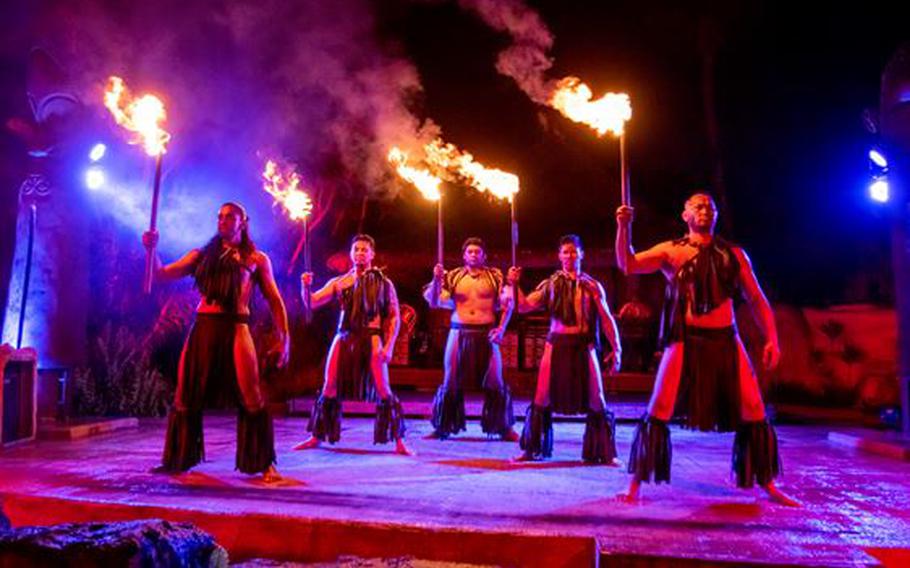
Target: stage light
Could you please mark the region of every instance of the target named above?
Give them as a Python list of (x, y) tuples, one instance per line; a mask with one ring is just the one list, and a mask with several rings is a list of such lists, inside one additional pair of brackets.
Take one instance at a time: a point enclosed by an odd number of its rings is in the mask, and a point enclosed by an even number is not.
[(105, 156), (107, 148), (105, 144), (101, 143), (96, 143), (92, 148), (89, 154), (89, 159), (93, 162), (97, 162)]
[(880, 178), (873, 181), (873, 182), (869, 187), (869, 194), (871, 199), (879, 203), (885, 203), (889, 201), (890, 195), (890, 188), (887, 179), (883, 178)]
[(888, 162), (885, 156), (876, 148), (869, 149), (869, 159), (877, 166), (881, 168), (888, 168)]
[(106, 177), (104, 172), (101, 168), (95, 167), (87, 169), (85, 176), (85, 184), (88, 189), (94, 191), (101, 189), (105, 185)]

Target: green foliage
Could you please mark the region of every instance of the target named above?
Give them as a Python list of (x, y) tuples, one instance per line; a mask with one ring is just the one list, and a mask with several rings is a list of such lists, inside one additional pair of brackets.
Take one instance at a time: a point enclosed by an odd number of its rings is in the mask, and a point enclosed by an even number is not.
[(125, 326), (115, 326), (109, 321), (94, 340), (92, 359), (93, 363), (90, 367), (78, 369), (74, 372), (75, 388), (75, 406), (77, 414), (97, 416), (161, 416), (165, 414), (173, 395), (170, 385), (159, 370), (152, 365), (147, 343), (133, 333)]

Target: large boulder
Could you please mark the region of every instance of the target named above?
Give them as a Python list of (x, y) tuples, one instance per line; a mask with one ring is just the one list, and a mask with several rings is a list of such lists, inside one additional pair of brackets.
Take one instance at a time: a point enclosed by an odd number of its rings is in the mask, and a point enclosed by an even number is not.
[(3, 511), (0, 505), (0, 534), (11, 530), (11, 524), (8, 518)]
[(158, 519), (106, 523), (77, 523), (38, 527), (23, 527), (0, 533), (0, 566), (29, 566), (36, 565), (112, 568), (122, 566), (150, 567), (169, 566), (192, 568), (226, 567), (228, 563), (227, 553), (211, 536), (190, 524), (174, 523)]

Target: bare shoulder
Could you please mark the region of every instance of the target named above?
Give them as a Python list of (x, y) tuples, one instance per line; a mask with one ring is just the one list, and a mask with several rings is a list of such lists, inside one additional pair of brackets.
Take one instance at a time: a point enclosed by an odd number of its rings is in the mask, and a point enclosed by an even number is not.
[(741, 265), (747, 267), (751, 266), (751, 259), (743, 248), (738, 246), (731, 246), (731, 250), (733, 254)]
[(685, 241), (681, 239), (676, 239), (674, 240), (668, 240), (660, 242), (653, 246), (648, 252), (663, 257), (665, 261), (667, 260), (671, 260), (685, 254), (688, 248)]
[(251, 257), (252, 263), (256, 265), (259, 269), (271, 269), (271, 262), (270, 258), (266, 253), (262, 251), (257, 249), (252, 253)]
[(337, 275), (332, 277), (327, 280), (325, 286), (332, 286), (334, 285), (347, 275), (348, 274), (343, 274), (341, 275)]

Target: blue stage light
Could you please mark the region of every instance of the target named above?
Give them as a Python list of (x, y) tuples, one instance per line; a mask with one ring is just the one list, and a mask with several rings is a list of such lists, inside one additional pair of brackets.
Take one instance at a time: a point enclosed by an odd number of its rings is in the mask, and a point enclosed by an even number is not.
[(85, 185), (89, 190), (96, 191), (100, 189), (105, 185), (106, 179), (104, 171), (100, 168), (96, 167), (92, 167), (87, 170), (85, 176)]
[(880, 178), (873, 181), (873, 182), (869, 187), (869, 194), (871, 199), (879, 203), (885, 203), (889, 201), (890, 197), (890, 188), (887, 179)]
[(881, 168), (888, 168), (888, 163), (887, 159), (877, 148), (873, 148), (869, 150), (869, 159), (876, 165)]
[(92, 148), (89, 154), (89, 159), (93, 162), (97, 162), (105, 156), (107, 148), (105, 144), (101, 143), (96, 143)]

